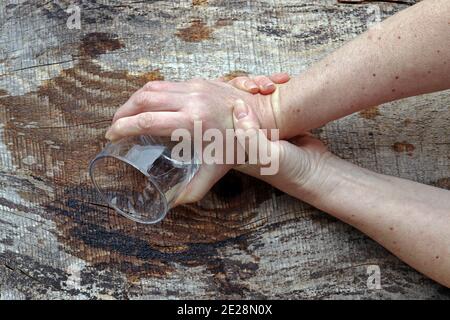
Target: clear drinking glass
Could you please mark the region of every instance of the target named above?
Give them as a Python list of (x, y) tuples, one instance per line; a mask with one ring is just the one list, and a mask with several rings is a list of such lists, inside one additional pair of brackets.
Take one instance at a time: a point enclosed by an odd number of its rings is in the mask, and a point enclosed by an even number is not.
[(90, 162), (89, 169), (91, 180), (102, 197), (107, 203), (122, 215), (137, 222), (148, 224), (157, 223), (163, 219), (177, 198), (198, 170), (199, 165), (193, 152), (192, 157), (189, 161), (174, 160), (171, 156), (172, 147), (177, 143), (168, 139), (144, 135), (125, 138), (113, 143), (108, 143), (102, 151)]

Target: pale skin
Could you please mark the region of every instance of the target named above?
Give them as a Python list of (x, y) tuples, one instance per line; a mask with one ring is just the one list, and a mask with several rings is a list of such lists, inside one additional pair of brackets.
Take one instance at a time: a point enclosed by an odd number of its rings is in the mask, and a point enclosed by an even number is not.
[[(383, 175), (358, 167), (331, 154), (320, 141), (305, 133), (328, 122), (375, 105), (405, 97), (443, 90), (450, 89), (450, 0), (425, 0), (391, 17), (312, 66), (304, 73), (288, 81), (287, 75), (281, 74), (253, 79), (241, 77), (227, 84), (216, 81), (198, 80), (183, 83), (165, 82), (152, 82), (142, 89), (117, 111), (107, 137), (112, 141), (128, 135), (146, 133), (164, 135), (179, 127), (191, 129), (193, 120), (201, 119), (205, 128), (234, 128), (251, 130), (261, 139), (268, 139), (256, 129), (263, 128), (279, 128), (282, 141), (267, 142), (280, 154), (280, 171), (274, 176), (261, 176), (257, 165), (234, 168), (257, 177), (290, 194), (354, 226), (378, 242), (408, 264), (443, 285), (450, 287), (450, 191), (445, 190), (390, 176)], [(183, 203), (199, 200), (220, 177), (233, 167), (214, 165), (201, 169), (178, 202)]]

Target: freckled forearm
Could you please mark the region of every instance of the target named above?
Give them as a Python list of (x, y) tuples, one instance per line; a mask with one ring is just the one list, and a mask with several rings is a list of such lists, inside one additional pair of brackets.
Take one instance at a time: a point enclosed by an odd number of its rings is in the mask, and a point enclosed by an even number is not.
[(333, 157), (327, 163), (321, 171), (321, 176), (300, 189), (297, 196), (303, 200), (349, 224), (360, 230), (375, 240), (414, 268), (446, 286), (450, 286), (450, 191), (445, 190), (390, 176), (381, 175), (356, 166), (346, 161)]
[(360, 110), (394, 100), (415, 95), (448, 89), (450, 88), (450, 0), (426, 0), (405, 10), (386, 20), (376, 27), (361, 35), (324, 59), (312, 66), (309, 70), (280, 87), (280, 106), (276, 112), (275, 117), (283, 139), (320, 126), (328, 122)]

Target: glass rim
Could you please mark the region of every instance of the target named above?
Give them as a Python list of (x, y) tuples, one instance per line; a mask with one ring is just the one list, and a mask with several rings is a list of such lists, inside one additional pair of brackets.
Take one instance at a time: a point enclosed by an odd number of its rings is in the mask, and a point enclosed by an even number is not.
[[(123, 157), (109, 154), (102, 151), (95, 158), (90, 161), (89, 166), (89, 175), (92, 182), (104, 201), (123, 216), (136, 222), (144, 224), (156, 224), (164, 219), (168, 212), (168, 202), (166, 197), (158, 185), (154, 180), (151, 175), (143, 171), (133, 163), (127, 159)], [(111, 203), (103, 193), (95, 180), (93, 171), (95, 162), (105, 158), (113, 158), (125, 163), (131, 166), (145, 176), (156, 189), (162, 198), (164, 207), (164, 212), (158, 219), (150, 221), (137, 218), (125, 212), (121, 209)]]

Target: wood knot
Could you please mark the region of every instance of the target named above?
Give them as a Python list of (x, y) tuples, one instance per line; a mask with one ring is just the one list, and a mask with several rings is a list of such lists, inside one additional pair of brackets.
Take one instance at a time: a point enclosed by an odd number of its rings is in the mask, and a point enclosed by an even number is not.
[(377, 116), (381, 115), (378, 107), (372, 107), (359, 112), (359, 114), (362, 118), (366, 119), (371, 120), (375, 119)]
[(113, 34), (95, 32), (93, 33), (88, 33), (81, 39), (81, 43), (79, 49), (80, 55), (90, 57), (95, 57), (101, 54), (112, 51), (117, 50), (124, 47), (123, 43), (122, 43), (117, 39), (117, 35)]
[(208, 0), (192, 0), (192, 5), (195, 6), (204, 6), (208, 4)]
[(395, 152), (399, 152), (400, 153), (404, 152), (408, 153), (412, 153), (415, 149), (414, 145), (410, 144), (405, 141), (403, 142), (398, 142), (394, 143), (391, 147)]
[(213, 30), (209, 27), (200, 19), (193, 19), (189, 27), (179, 29), (176, 35), (183, 40), (187, 42), (199, 42), (203, 40), (210, 39)]

